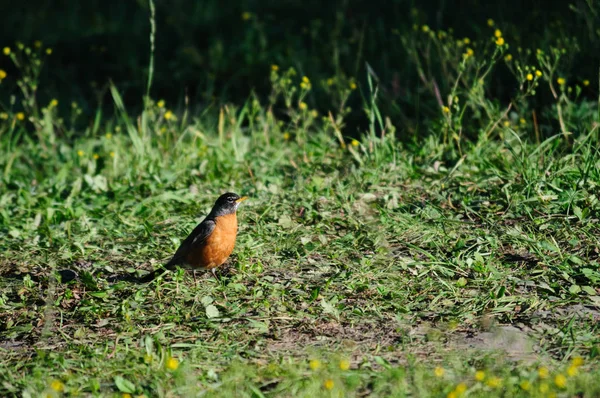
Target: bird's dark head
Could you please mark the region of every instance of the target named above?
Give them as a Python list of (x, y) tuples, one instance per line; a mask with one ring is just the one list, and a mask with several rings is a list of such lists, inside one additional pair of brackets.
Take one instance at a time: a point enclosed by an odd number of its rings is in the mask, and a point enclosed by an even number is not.
[(212, 212), (214, 216), (219, 216), (231, 214), (235, 213), (238, 207), (241, 202), (247, 199), (247, 197), (241, 197), (234, 193), (229, 192), (220, 196), (215, 203)]

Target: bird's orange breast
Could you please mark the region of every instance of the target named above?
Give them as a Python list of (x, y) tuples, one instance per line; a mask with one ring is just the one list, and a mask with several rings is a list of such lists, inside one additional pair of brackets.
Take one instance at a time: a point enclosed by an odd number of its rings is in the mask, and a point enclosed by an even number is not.
[(238, 227), (237, 222), (236, 213), (228, 215), (220, 216), (215, 219), (215, 227), (213, 231), (199, 247), (195, 247), (191, 250), (186, 259), (189, 264), (194, 268), (202, 268), (209, 269), (220, 266), (226, 261), (233, 251), (235, 244)]

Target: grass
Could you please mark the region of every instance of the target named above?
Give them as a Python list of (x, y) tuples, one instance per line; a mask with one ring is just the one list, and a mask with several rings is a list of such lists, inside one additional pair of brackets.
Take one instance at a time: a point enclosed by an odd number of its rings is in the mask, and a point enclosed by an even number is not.
[[(141, 115), (128, 112), (117, 87), (111, 87), (115, 116), (97, 115), (83, 124), (77, 103), (72, 106), (70, 118), (59, 114), (56, 101), (40, 107), (34, 94), (39, 68), (22, 72), (30, 78), (22, 81), (23, 114), (5, 107), (0, 123), (0, 393), (4, 396), (349, 396), (594, 397), (600, 395), (599, 339), (600, 293), (598, 210), (598, 103), (580, 96), (581, 88), (555, 82), (561, 53), (550, 49), (538, 55), (537, 67), (514, 61), (516, 99), (508, 105), (499, 104), (482, 85), (508, 49), (497, 40), (470, 53), (456, 43), (440, 49), (447, 73), (440, 104), (430, 103), (428, 112), (438, 112), (421, 126), (428, 134), (411, 131), (411, 141), (379, 108), (381, 93), (370, 72), (364, 87), (343, 76), (325, 84), (338, 106), (330, 114), (319, 114), (306, 103), (316, 82), (273, 64), (270, 72), (272, 94), (266, 99), (251, 96), (243, 106), (228, 105), (196, 112), (147, 98)], [(215, 278), (209, 273), (193, 276), (180, 270), (143, 285), (135, 279), (164, 263), (225, 190), (251, 196), (238, 210), (240, 229), (234, 256)], [(350, 98), (361, 97), (369, 126), (360, 139), (350, 140), (342, 134)], [(429, 91), (438, 87), (416, 40), (413, 55)], [(555, 101), (538, 120), (532, 98), (543, 86)], [(427, 46), (442, 36), (428, 29), (415, 32)]]

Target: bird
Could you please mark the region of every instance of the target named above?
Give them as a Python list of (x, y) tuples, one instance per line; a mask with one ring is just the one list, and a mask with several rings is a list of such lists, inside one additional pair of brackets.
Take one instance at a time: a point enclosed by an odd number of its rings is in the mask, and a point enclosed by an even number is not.
[(215, 274), (215, 269), (225, 263), (234, 249), (238, 228), (236, 212), (242, 201), (246, 200), (247, 196), (240, 196), (230, 191), (221, 195), (216, 201), (211, 211), (181, 244), (168, 263), (140, 279), (144, 282), (149, 282), (166, 270), (172, 270), (179, 266), (183, 268), (195, 270), (201, 269), (210, 270)]

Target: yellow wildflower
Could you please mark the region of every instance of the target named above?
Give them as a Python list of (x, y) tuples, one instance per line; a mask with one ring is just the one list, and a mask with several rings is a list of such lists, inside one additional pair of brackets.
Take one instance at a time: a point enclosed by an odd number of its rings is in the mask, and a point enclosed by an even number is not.
[(4, 47), (3, 50), (3, 54), (7, 56), (10, 55), (11, 51), (10, 47)]
[(178, 369), (179, 365), (179, 361), (175, 358), (171, 357), (167, 360), (166, 365), (167, 369), (174, 371)]
[(350, 362), (347, 360), (341, 360), (339, 364), (339, 368), (344, 371), (348, 370), (350, 367)]
[(454, 391), (450, 391), (447, 395), (446, 397), (449, 398), (457, 398), (457, 393)]
[(160, 108), (164, 108), (165, 104), (165, 101), (161, 99), (161, 101), (160, 99), (157, 103), (157, 107)]
[(64, 384), (59, 380), (54, 379), (50, 384), (50, 387), (53, 391), (58, 392), (63, 392), (64, 390)]
[(463, 393), (466, 392), (467, 388), (467, 385), (464, 383), (459, 383), (455, 388), (456, 393), (459, 395), (465, 394)]
[(299, 104), (299, 108), (302, 110), (306, 110), (307, 108), (307, 104), (304, 102), (300, 102)]
[(536, 70), (535, 73), (535, 74), (537, 77), (541, 77), (542, 76), (542, 72), (540, 70)]
[(8, 113), (4, 112), (3, 112), (1, 113), (0, 114), (0, 119), (7, 120), (9, 116)]
[(358, 140), (354, 139), (351, 141), (351, 145), (355, 147), (357, 147), (361, 144), (360, 143)]
[(16, 118), (20, 121), (23, 121), (25, 118), (25, 114), (23, 112), (19, 112), (16, 114)]
[(538, 370), (538, 376), (543, 379), (548, 377), (549, 373), (549, 371), (547, 367), (540, 367)]
[(246, 21), (251, 19), (252, 17), (252, 13), (248, 12), (243, 12), (241, 17), (243, 18), (241, 19)]
[(511, 54), (507, 54), (504, 58), (506, 62), (508, 62), (512, 61), (513, 58)]
[(309, 361), (309, 365), (310, 369), (314, 371), (315, 370), (319, 369), (321, 366), (321, 361), (317, 359), (313, 359)]
[(307, 76), (303, 76), (302, 81), (305, 83), (309, 84), (310, 82), (309, 78)]
[(560, 86), (561, 84), (561, 86), (566, 84), (566, 80), (564, 78), (560, 77), (557, 80), (557, 82)]
[(356, 83), (355, 82), (351, 82), (350, 84), (350, 88), (351, 90), (355, 90), (357, 87)]
[(442, 109), (443, 113), (448, 113), (450, 112), (450, 108), (447, 106), (443, 106)]
[(333, 78), (328, 78), (326, 82), (328, 86), (332, 86), (334, 82)]
[(468, 45), (469, 43), (470, 45), (470, 39), (467, 37), (466, 36), (463, 40), (463, 43)]
[(576, 375), (577, 375), (578, 371), (578, 367), (574, 365), (572, 365), (568, 367), (566, 372), (568, 376), (572, 377)]
[(485, 372), (480, 370), (475, 372), (475, 379), (480, 382), (484, 380), (485, 378)]
[(123, 393), (121, 397), (124, 398), (132, 398), (131, 394), (127, 393)]
[(79, 157), (83, 157), (85, 153), (84, 152), (83, 150), (79, 150), (78, 149), (77, 154)]
[(490, 19), (487, 20), (487, 23), (489, 27), (493, 27), (495, 23), (494, 24), (494, 20), (490, 18)]
[(529, 81), (533, 80), (533, 74), (529, 73), (526, 75), (526, 79)]
[(290, 133), (288, 132), (284, 132), (283, 135), (284, 140), (286, 140), (286, 141), (290, 139)]
[(174, 118), (174, 116), (172, 112), (173, 111), (167, 110), (164, 115), (164, 117), (166, 120), (170, 120)]
[(444, 368), (437, 366), (434, 370), (434, 375), (437, 377), (443, 377), (445, 373), (445, 372)]
[(549, 388), (548, 384), (546, 383), (541, 383), (539, 386), (539, 391), (544, 394), (544, 393), (548, 392)]
[(271, 70), (273, 71), (277, 71), (279, 70), (279, 66), (275, 64), (272, 64), (271, 66)]
[(112, 138), (112, 134), (109, 132), (108, 131), (105, 135), (106, 140), (107, 139), (111, 139)]
[(498, 37), (495, 42), (497, 46), (503, 46), (505, 43), (505, 41), (503, 37)]
[(115, 152), (111, 151), (109, 154), (111, 158), (114, 158), (115, 156)]
[(311, 116), (314, 118), (318, 117), (318, 111), (316, 110), (312, 110), (311, 112)]
[(99, 159), (99, 155), (95, 153), (93, 155), (93, 159), (95, 159), (95, 160)]
[(522, 380), (520, 384), (520, 388), (526, 391), (528, 391), (530, 389), (531, 385), (531, 383), (527, 380)]
[(50, 106), (52, 107), (56, 107), (58, 104), (58, 100), (56, 99), (52, 99), (50, 102)]
[(328, 390), (332, 390), (334, 387), (334, 381), (331, 379), (326, 379), (323, 384), (324, 388)]
[(470, 57), (474, 55), (474, 53), (473, 49), (469, 48), (467, 48), (465, 53), (462, 55), (466, 58)]
[(426, 33), (429, 32), (430, 28), (429, 29), (428, 25), (423, 25), (421, 29), (422, 31), (422, 32)]
[(500, 378), (496, 377), (491, 377), (486, 381), (486, 385), (492, 388), (496, 388), (501, 386), (502, 381)]
[(578, 367), (583, 365), (584, 363), (584, 361), (582, 357), (574, 357), (572, 360), (572, 365)]
[(587, 80), (583, 80), (583, 82), (582, 82), (584, 86), (589, 86), (590, 82), (590, 81), (586, 79)]
[(47, 48), (46, 50), (46, 54), (49, 55), (53, 54), (52, 53), (52, 49), (51, 48)]
[(7, 77), (7, 73), (4, 70), (0, 69), (0, 81), (5, 78)]
[(506, 120), (503, 122), (504, 127), (509, 127), (510, 125), (510, 121)]
[(521, 119), (520, 117), (519, 122), (521, 125), (525, 125), (526, 123), (526, 119), (522, 118)]
[(557, 387), (561, 388), (561, 389), (566, 387), (567, 382), (567, 378), (562, 374), (557, 374), (554, 379), (554, 382)]
[(502, 37), (502, 33), (500, 29), (496, 29), (494, 33), (494, 35), (497, 39), (498, 38)]

